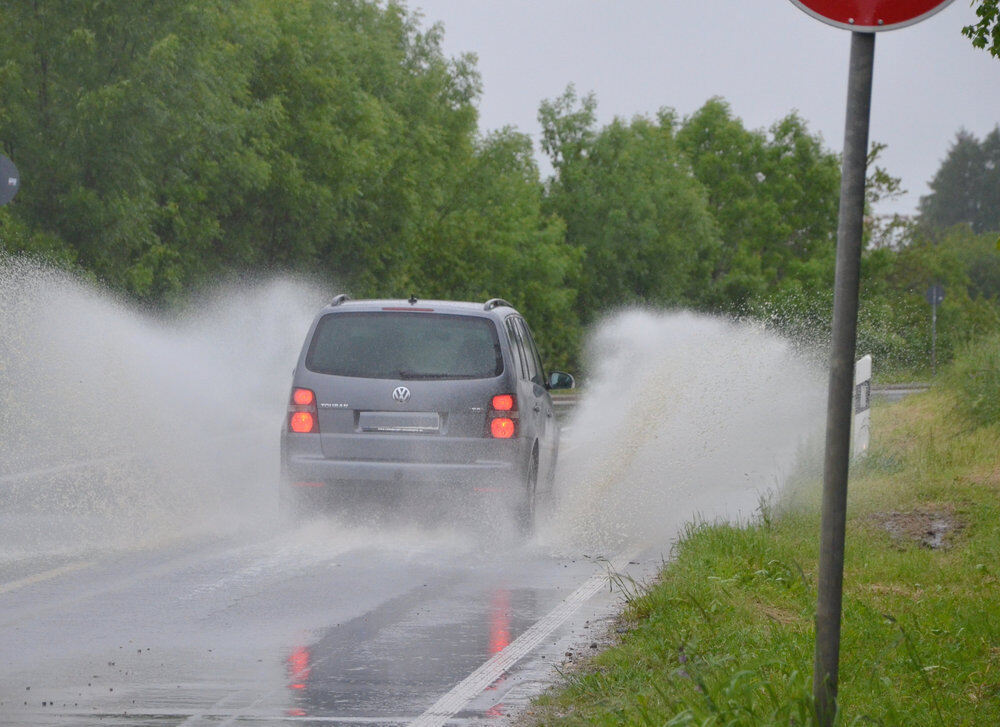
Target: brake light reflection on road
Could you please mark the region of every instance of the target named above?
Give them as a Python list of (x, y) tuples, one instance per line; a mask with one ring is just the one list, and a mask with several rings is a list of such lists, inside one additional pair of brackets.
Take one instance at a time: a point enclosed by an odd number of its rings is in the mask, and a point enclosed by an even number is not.
[(493, 592), (491, 599), (490, 622), (490, 639), (489, 650), (491, 656), (497, 654), (508, 646), (510, 642), (510, 591), (506, 589), (498, 589)]
[[(498, 588), (491, 593), (490, 616), (489, 652), (492, 657), (503, 651), (510, 643), (510, 590), (503, 588)], [(503, 718), (506, 714), (502, 701), (494, 704), (484, 713), (487, 718)], [(488, 691), (499, 691), (499, 687), (506, 681), (507, 677), (506, 671), (485, 690)]]
[(309, 677), (311, 669), (310, 666), (310, 652), (308, 648), (304, 646), (300, 646), (295, 648), (287, 660), (290, 689), (299, 690), (305, 689), (305, 684)]

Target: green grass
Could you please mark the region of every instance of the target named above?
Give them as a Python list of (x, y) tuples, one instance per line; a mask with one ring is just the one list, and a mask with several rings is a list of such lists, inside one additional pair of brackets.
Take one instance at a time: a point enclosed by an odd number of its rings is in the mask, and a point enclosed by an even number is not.
[(970, 344), (964, 349), (948, 372), (947, 380), (950, 386), (960, 393), (959, 401), (964, 413), (971, 419), (980, 424), (992, 424), (1000, 422), (1000, 332)]
[[(850, 488), (840, 675), (840, 725), (1000, 725), (1000, 424), (982, 426), (969, 417), (954, 388), (942, 388), (873, 410), (873, 448), (867, 460), (853, 469)], [(538, 724), (745, 725), (814, 725), (811, 689), (819, 521), (818, 482), (803, 482), (785, 501), (766, 509), (752, 526), (699, 525), (688, 528), (656, 584), (630, 597), (623, 618), (629, 630), (619, 644), (568, 675), (564, 686), (539, 698), (528, 719)], [(956, 524), (945, 549), (929, 549), (915, 539), (928, 512)], [(912, 530), (893, 537), (883, 525), (888, 518)]]

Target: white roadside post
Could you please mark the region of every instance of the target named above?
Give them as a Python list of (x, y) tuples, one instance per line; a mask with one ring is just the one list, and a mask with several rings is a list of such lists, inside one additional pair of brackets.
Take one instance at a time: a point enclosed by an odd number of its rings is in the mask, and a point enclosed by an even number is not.
[(855, 459), (861, 458), (867, 455), (870, 442), (870, 407), (871, 395), (872, 361), (871, 355), (866, 355), (857, 361), (855, 365), (854, 390), (854, 415), (852, 429), (852, 452)]

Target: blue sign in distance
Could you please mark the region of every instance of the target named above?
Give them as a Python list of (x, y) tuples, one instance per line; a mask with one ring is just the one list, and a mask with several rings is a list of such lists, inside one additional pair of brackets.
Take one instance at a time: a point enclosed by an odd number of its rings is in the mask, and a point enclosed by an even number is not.
[(13, 199), (19, 189), (20, 181), (18, 170), (12, 161), (4, 155), (0, 155), (0, 206), (7, 204)]

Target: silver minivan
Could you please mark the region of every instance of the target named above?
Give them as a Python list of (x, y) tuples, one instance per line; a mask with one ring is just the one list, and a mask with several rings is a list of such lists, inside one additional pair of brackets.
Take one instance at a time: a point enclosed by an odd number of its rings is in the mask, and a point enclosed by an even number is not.
[(534, 338), (524, 318), (506, 300), (492, 299), (483, 303), (410, 300), (352, 300), (341, 294), (318, 313), (309, 330), (296, 367), (281, 438), (282, 502), (298, 513), (331, 506), (350, 495), (431, 487), (442, 496), (483, 490), (504, 492), (524, 529), (533, 527), (537, 500), (553, 482), (559, 444), (559, 428), (548, 389), (573, 387), (573, 376), (557, 371), (546, 377)]

